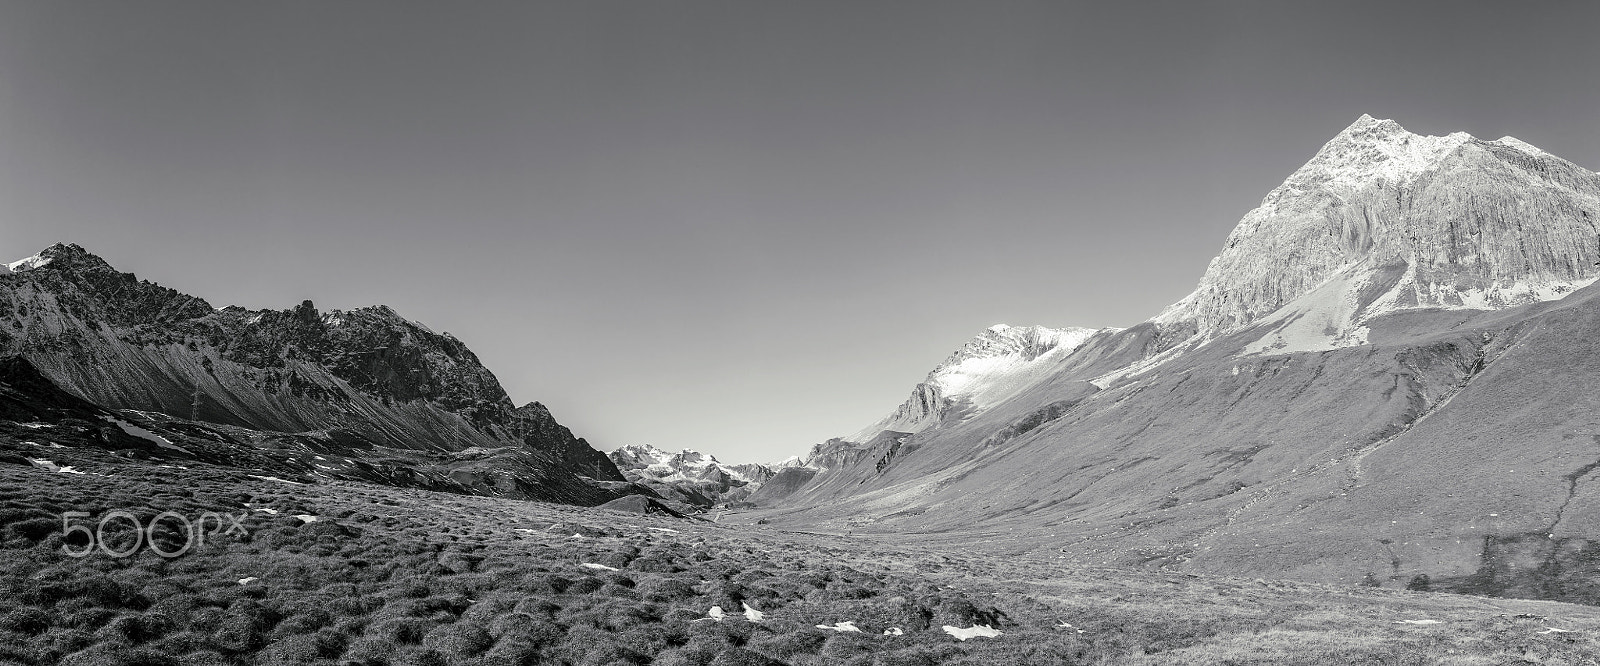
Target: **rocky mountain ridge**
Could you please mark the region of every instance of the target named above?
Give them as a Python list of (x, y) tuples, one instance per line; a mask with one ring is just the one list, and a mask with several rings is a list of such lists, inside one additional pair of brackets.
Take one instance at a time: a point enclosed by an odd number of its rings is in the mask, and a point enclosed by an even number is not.
[[(538, 494), (538, 483), (519, 483), (512, 476), (585, 477), (601, 482), (625, 482), (610, 460), (559, 424), (539, 402), (516, 407), (493, 376), (460, 340), (406, 320), (385, 305), (322, 313), (309, 301), (284, 311), (214, 308), (201, 299), (123, 273), (77, 245), (56, 244), (27, 259), (11, 262), (0, 276), (0, 355), (21, 355), (59, 387), (94, 404), (116, 410), (138, 410), (265, 433), (341, 432), (376, 446), (454, 455), (470, 451), (507, 451), (526, 458), (512, 475), (482, 470), (505, 478), (481, 483), (517, 486), (517, 492)], [(601, 488), (587, 498), (598, 503), (615, 495)]]
[(677, 502), (691, 510), (700, 510), (741, 502), (777, 473), (770, 467), (757, 463), (731, 464), (720, 462), (714, 456), (689, 449), (670, 453), (646, 444), (622, 446), (608, 454), (611, 460), (629, 481), (651, 488), (663, 497)]

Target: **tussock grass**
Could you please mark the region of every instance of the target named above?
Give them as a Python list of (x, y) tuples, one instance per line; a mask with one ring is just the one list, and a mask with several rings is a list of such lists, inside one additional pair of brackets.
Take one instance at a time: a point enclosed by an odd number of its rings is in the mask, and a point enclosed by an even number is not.
[[(0, 664), (758, 664), (902, 666), (933, 664), (1499, 664), (1530, 660), (1579, 664), (1600, 654), (1600, 609), (1551, 603), (1088, 568), (1024, 558), (990, 559), (879, 538), (873, 541), (590, 511), (573, 507), (449, 495), (340, 482), (291, 486), (205, 470), (158, 469), (131, 461), (109, 469), (57, 453), (63, 461), (106, 476), (54, 474), (0, 462), (0, 656)], [(58, 512), (127, 510), (146, 519), (164, 511), (245, 513), (248, 535), (219, 538), (181, 557), (65, 557)], [(1000, 629), (1004, 635), (959, 642), (941, 629), (981, 624)], [(175, 547), (183, 535), (158, 527), (162, 547)], [(110, 528), (107, 537), (128, 544), (132, 529)], [(746, 604), (766, 615), (758, 624), (743, 618)], [(860, 633), (818, 629), (852, 621)], [(1439, 625), (1396, 624), (1416, 617), (1439, 619)], [(721, 622), (709, 617), (713, 605), (726, 613)]]

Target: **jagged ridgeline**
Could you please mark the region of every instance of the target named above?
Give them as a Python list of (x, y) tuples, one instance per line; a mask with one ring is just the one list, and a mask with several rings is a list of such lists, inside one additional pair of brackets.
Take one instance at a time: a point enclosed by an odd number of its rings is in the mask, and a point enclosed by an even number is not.
[(672, 453), (647, 445), (630, 445), (613, 450), (609, 456), (628, 480), (654, 491), (670, 503), (674, 510), (682, 512), (696, 512), (716, 507), (739, 508), (750, 506), (745, 500), (780, 469), (793, 461), (778, 463), (771, 466), (755, 463), (733, 464), (723, 463), (711, 455), (688, 449)]
[[(607, 457), (560, 425), (541, 403), (515, 406), (494, 376), (460, 340), (405, 319), (386, 306), (320, 312), (309, 300), (288, 310), (250, 310), (236, 306), (214, 308), (206, 301), (119, 271), (77, 245), (58, 244), (0, 270), (0, 355), (21, 355), (60, 388), (106, 408), (157, 412), (186, 420), (279, 433), (311, 433), (415, 452), (447, 453), (514, 448), (531, 466), (525, 494), (537, 496), (538, 476), (566, 481), (579, 476), (618, 483), (624, 479)], [(604, 501), (613, 495), (598, 492), (587, 500)]]
[(1399, 586), (1422, 579), (1439, 588), (1600, 603), (1600, 402), (1600, 203), (1600, 175), (1516, 139), (1415, 135), (1392, 121), (1364, 116), (1337, 135), (1242, 219), (1191, 294), (1149, 321), (1124, 329), (1051, 329), (997, 326), (979, 335), (927, 376), (900, 408), (862, 431), (815, 446), (805, 467), (781, 472), (750, 497), (773, 522), (905, 533), (1005, 551), (1049, 550), (1072, 562)]

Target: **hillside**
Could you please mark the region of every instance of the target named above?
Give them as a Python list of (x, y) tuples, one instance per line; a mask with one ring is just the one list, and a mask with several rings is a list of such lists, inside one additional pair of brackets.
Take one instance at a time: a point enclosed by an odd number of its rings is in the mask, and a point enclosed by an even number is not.
[[(1042, 557), (988, 558), (967, 548), (943, 548), (915, 538), (848, 538), (529, 502), (444, 494), (354, 482), (296, 484), (203, 463), (174, 467), (131, 461), (77, 446), (48, 449), (69, 472), (13, 463), (18, 454), (37, 455), (39, 448), (0, 435), (0, 550), (13, 564), (0, 570), (0, 661), (25, 664), (536, 663), (607, 664), (1080, 664), (1579, 663), (1596, 653), (1600, 614), (1594, 607), (1215, 576), (1130, 572)], [(229, 530), (196, 544), (170, 516), (149, 529), (151, 547), (138, 548), (127, 519), (111, 521), (92, 544), (81, 533), (63, 534), (60, 512), (70, 506), (93, 513), (76, 524), (91, 524), (116, 509), (147, 525), (164, 511), (183, 516), (227, 515)], [(131, 556), (68, 556), (99, 544)], [(185, 554), (164, 559), (152, 549)]]
[(19, 355), (62, 390), (104, 409), (145, 411), (160, 417), (255, 433), (235, 438), (271, 447), (269, 440), (324, 440), (356, 460), (375, 447), (438, 457), (470, 458), (480, 462), (454, 470), (458, 485), (488, 493), (598, 504), (616, 496), (613, 491), (579, 478), (618, 483), (625, 480), (607, 458), (561, 426), (539, 402), (516, 407), (491, 373), (460, 340), (404, 319), (387, 306), (320, 312), (308, 301), (288, 310), (250, 310), (235, 306), (216, 308), (202, 300), (119, 271), (79, 246), (58, 243), (31, 257), (7, 264), (0, 276), (0, 355)]
[(752, 499), (767, 509), (744, 517), (831, 531), (911, 533), (934, 542), (967, 543), (998, 553), (1053, 552), (1080, 562), (1352, 583), (1370, 575), (1394, 587), (1423, 574), (1449, 590), (1600, 602), (1589, 580), (1600, 568), (1600, 538), (1589, 516), (1600, 509), (1591, 478), (1600, 466), (1600, 372), (1586, 343), (1600, 333), (1600, 267), (1600, 176), (1516, 140), (1413, 136), (1394, 123), (1364, 117), (1342, 132), (1243, 219), (1192, 294), (1150, 321), (1124, 330), (1101, 329), (1048, 365), (1013, 375), (1025, 389), (973, 410), (947, 400), (938, 422), (916, 431), (837, 439), (813, 451), (814, 478)]

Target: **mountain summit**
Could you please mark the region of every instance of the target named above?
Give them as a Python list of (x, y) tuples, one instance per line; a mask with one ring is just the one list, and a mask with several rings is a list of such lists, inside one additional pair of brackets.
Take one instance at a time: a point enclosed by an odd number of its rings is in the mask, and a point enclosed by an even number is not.
[(927, 542), (1011, 553), (1035, 551), (1079, 564), (1135, 565), (1177, 570), (1400, 586), (1426, 574), (1435, 589), (1600, 602), (1591, 581), (1600, 564), (1600, 360), (1590, 344), (1600, 330), (1600, 176), (1516, 139), (1480, 140), (1465, 134), (1426, 138), (1392, 122), (1364, 116), (1329, 142), (1242, 219), (1191, 294), (1147, 322), (1122, 330), (1081, 331), (1055, 347), (1003, 341), (1017, 328), (990, 328), (930, 375), (906, 405), (862, 432), (818, 445), (804, 467), (783, 470), (750, 498), (762, 509), (748, 518), (817, 529), (914, 533)]
[(1321, 312), (1331, 330), (1323, 346), (1360, 343), (1362, 320), (1384, 313), (1413, 308), (1498, 308), (1556, 299), (1592, 282), (1600, 272), (1600, 176), (1512, 137), (1487, 142), (1459, 132), (1444, 137), (1415, 135), (1393, 121), (1363, 116), (1336, 136), (1241, 220), (1193, 293), (1162, 313), (1157, 322), (1211, 337), (1246, 325), (1316, 291), (1339, 312)]

